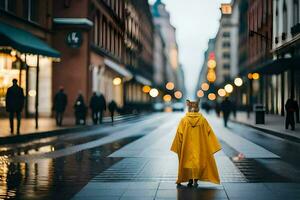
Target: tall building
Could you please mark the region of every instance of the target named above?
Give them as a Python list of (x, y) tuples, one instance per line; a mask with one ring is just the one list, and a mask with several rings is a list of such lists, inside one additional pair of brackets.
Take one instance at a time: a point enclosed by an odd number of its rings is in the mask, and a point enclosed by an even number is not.
[(167, 59), (166, 71), (167, 77), (167, 81), (170, 81), (174, 83), (176, 88), (178, 87), (177, 76), (179, 64), (178, 47), (176, 39), (176, 31), (175, 27), (171, 24), (170, 19), (170, 15), (166, 8), (165, 4), (160, 1), (162, 0), (157, 0), (152, 7), (152, 12), (154, 20), (154, 24), (159, 28), (165, 43), (165, 52)]
[(216, 79), (215, 84), (218, 86), (222, 87), (225, 83), (230, 81), (231, 79), (230, 75), (231, 63), (231, 40), (232, 36), (231, 33), (232, 25), (231, 18), (232, 12), (232, 8), (230, 4), (222, 4), (221, 7), (221, 16), (219, 29), (216, 36), (215, 48), (216, 60), (217, 64), (216, 69)]
[(4, 0), (0, 2), (0, 66), (0, 112), (3, 117), (5, 112), (5, 99), (7, 88), (11, 86), (13, 79), (17, 79), (20, 85), (23, 89), (26, 97), (24, 114), (27, 116), (35, 115), (50, 116), (52, 105), (52, 87), (53, 83), (52, 79), (54, 75), (52, 72), (54, 61), (59, 61), (60, 53), (51, 47), (53, 42), (52, 31), (52, 19), (53, 13), (52, 4), (52, 0), (45, 1), (27, 0), (22, 1), (12, 0)]
[[(129, 111), (131, 107), (137, 104), (150, 103), (150, 96), (142, 92), (142, 85), (152, 85), (153, 63), (153, 25), (149, 6), (146, 0), (140, 1), (134, 0), (130, 1), (120, 0), (95, 0), (89, 1), (85, 0), (80, 2), (66, 1), (59, 1), (54, 4), (54, 34), (53, 38), (54, 46), (62, 52), (62, 58), (60, 63), (57, 63), (53, 69), (53, 90), (57, 91), (60, 86), (64, 86), (66, 91), (69, 96), (69, 101), (71, 105), (80, 91), (87, 101), (93, 91), (95, 91), (103, 94), (108, 102), (112, 100), (116, 101), (119, 107)], [(72, 114), (72, 105), (67, 108), (67, 114)]]

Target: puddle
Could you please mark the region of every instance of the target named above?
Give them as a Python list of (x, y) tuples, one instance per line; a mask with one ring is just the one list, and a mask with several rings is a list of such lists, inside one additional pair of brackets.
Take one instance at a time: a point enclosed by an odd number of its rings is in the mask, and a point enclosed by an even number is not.
[[(108, 158), (107, 156), (127, 144), (141, 137), (130, 137), (105, 145), (86, 150), (67, 156), (54, 159), (44, 159), (37, 161), (39, 162), (10, 163), (7, 156), (0, 156), (0, 199), (63, 199), (70, 199), (75, 194), (95, 176), (117, 162), (121, 160), (121, 158)], [(44, 151), (47, 151), (52, 148), (47, 145), (40, 148)]]

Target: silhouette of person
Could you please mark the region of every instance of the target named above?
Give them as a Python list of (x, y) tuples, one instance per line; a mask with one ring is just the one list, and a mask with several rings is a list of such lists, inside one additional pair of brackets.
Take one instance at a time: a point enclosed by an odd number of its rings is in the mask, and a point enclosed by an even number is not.
[(12, 81), (13, 85), (12, 86), (8, 88), (6, 96), (6, 111), (9, 112), (9, 117), (11, 133), (13, 134), (14, 132), (14, 117), (16, 114), (17, 120), (17, 134), (21, 133), (20, 132), (21, 120), (21, 113), (23, 109), (24, 105), (24, 96), (23, 89), (16, 83), (18, 83), (17, 79), (13, 79)]
[(285, 127), (287, 130), (290, 124), (291, 126), (291, 130), (295, 130), (295, 121), (294, 116), (296, 112), (297, 114), (297, 109), (299, 113), (299, 108), (297, 102), (294, 102), (296, 101), (292, 99), (294, 98), (289, 98), (286, 103), (285, 105), (286, 115)]
[(93, 124), (96, 125), (98, 123), (100, 108), (100, 97), (95, 93), (97, 92), (93, 92), (93, 94), (90, 100), (89, 106), (92, 112), (91, 112)]
[(221, 105), (221, 109), (223, 113), (224, 125), (226, 127), (227, 127), (227, 123), (230, 115), (231, 109), (232, 104), (228, 97), (227, 97), (222, 101)]
[(100, 115), (99, 117), (100, 125), (103, 121), (103, 113), (106, 109), (106, 102), (105, 98), (103, 94), (100, 94), (99, 99), (99, 107), (100, 105), (99, 111)]
[(84, 99), (81, 93), (80, 92), (74, 104), (75, 120), (75, 124), (77, 125), (81, 125), (81, 124), (85, 125), (86, 123), (86, 119), (87, 107), (84, 101)]
[(112, 123), (114, 123), (114, 114), (117, 108), (117, 105), (115, 101), (113, 100), (109, 103), (108, 107), (111, 117)]
[(67, 105), (67, 96), (64, 92), (64, 88), (62, 87), (61, 86), (59, 90), (56, 94), (54, 98), (54, 102), (53, 109), (55, 111), (56, 125), (58, 126), (62, 126), (63, 118), (64, 113)]
[(221, 107), (220, 109), (220, 104), (217, 102), (216, 101), (215, 108), (215, 109), (217, 117), (220, 117)]

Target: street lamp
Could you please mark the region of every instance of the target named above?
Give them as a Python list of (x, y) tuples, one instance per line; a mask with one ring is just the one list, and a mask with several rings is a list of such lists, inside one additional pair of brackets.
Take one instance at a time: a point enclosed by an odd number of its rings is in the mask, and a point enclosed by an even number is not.
[(149, 93), (151, 89), (151, 87), (147, 85), (143, 86), (143, 89), (142, 89), (144, 93)]
[(113, 79), (113, 85), (117, 86), (121, 84), (122, 83), (122, 79), (119, 77), (117, 77)]
[(222, 97), (226, 96), (226, 92), (225, 89), (220, 89), (218, 90), (218, 94), (221, 98)]
[(233, 86), (231, 84), (227, 84), (224, 88), (227, 93), (232, 93), (233, 91)]
[(209, 84), (207, 83), (202, 83), (201, 87), (203, 91), (205, 91), (209, 90)]
[(166, 88), (169, 90), (173, 90), (175, 86), (173, 82), (169, 82), (166, 84)]
[(216, 99), (216, 95), (214, 93), (210, 93), (208, 96), (208, 99), (212, 101), (214, 101)]
[(254, 73), (253, 72), (252, 77), (254, 80), (258, 80), (260, 77), (259, 73)]
[(156, 97), (159, 95), (159, 91), (155, 88), (152, 88), (149, 93), (151, 97), (155, 98)]
[(174, 94), (175, 98), (177, 99), (181, 99), (183, 95), (182, 96), (182, 92), (178, 91), (177, 90)]
[(235, 78), (234, 83), (235, 85), (239, 87), (243, 85), (243, 80), (240, 78)]
[(164, 95), (163, 100), (166, 102), (170, 102), (172, 99), (171, 95), (167, 94), (168, 95)]
[(202, 90), (198, 90), (197, 92), (197, 96), (200, 98), (202, 98), (204, 96), (204, 92)]

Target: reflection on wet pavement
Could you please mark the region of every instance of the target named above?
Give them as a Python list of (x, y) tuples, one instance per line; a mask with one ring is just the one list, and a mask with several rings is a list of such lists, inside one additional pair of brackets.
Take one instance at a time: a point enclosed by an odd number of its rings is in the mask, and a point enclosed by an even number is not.
[[(0, 199), (20, 199), (21, 196), (24, 199), (69, 199), (93, 177), (116, 162), (120, 160), (119, 158), (107, 158), (106, 156), (117, 150), (123, 146), (139, 138), (137, 136), (120, 140), (109, 144), (94, 148), (81, 151), (75, 154), (54, 159), (44, 159), (34, 162), (10, 163), (7, 156), (1, 156), (0, 159)], [(51, 148), (46, 146), (42, 148)]]

